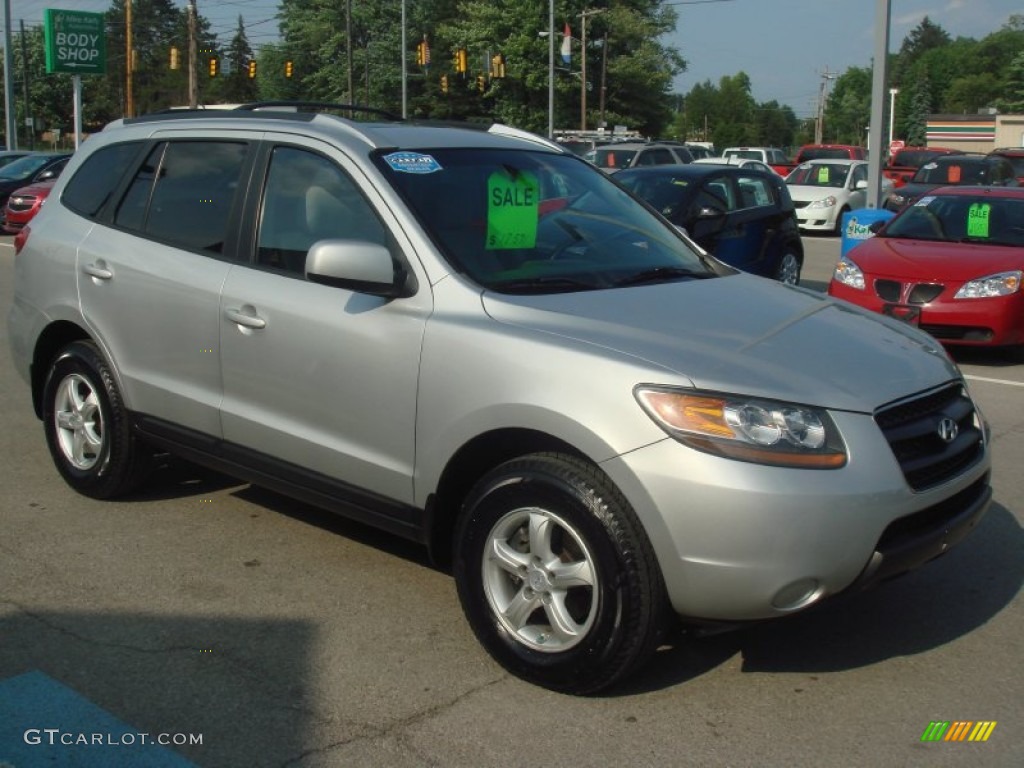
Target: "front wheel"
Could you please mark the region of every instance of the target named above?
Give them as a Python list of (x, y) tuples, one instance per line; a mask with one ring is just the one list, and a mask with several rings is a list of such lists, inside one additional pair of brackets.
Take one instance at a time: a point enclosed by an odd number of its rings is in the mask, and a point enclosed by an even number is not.
[(455, 577), (464, 612), (477, 637), (492, 656), (510, 672), (526, 680), (557, 691), (587, 695), (609, 686), (642, 663), (653, 651), (661, 631), (666, 603), (664, 587), (651, 546), (627, 500), (596, 467), (568, 455), (536, 454), (504, 463), (481, 480), (468, 497), (456, 533)]
[(787, 249), (780, 260), (776, 270), (775, 279), (784, 284), (793, 285), (798, 285), (802, 266), (800, 257), (796, 255), (793, 251)]
[(79, 341), (66, 346), (52, 363), (43, 390), (43, 423), (48, 446), (58, 471), (69, 485), (82, 494), (96, 498), (109, 498), (127, 493), (141, 481), (149, 468), (152, 455), (139, 445), (131, 432), (121, 395), (112, 372), (93, 342)]

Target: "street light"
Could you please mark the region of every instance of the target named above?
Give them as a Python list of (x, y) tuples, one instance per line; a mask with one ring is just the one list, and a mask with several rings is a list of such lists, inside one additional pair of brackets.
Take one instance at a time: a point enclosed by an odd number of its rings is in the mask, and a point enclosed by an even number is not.
[(894, 137), (894, 108), (895, 98), (899, 91), (899, 89), (895, 87), (889, 87), (890, 103), (889, 128), (889, 144), (891, 148)]

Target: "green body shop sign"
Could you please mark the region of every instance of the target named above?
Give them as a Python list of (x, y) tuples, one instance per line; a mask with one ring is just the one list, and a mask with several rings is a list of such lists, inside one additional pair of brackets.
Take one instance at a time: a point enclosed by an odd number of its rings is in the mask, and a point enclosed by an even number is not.
[(45, 9), (44, 14), (45, 61), (47, 73), (102, 74), (106, 72), (105, 14), (53, 9)]

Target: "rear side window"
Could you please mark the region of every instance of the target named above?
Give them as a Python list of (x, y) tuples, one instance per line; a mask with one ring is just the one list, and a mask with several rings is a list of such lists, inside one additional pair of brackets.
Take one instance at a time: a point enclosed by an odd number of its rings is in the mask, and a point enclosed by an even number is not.
[(775, 201), (772, 192), (772, 188), (769, 180), (761, 177), (752, 175), (737, 177), (738, 186), (740, 193), (740, 203), (739, 207), (744, 208), (764, 207), (773, 205)]
[(215, 254), (223, 253), (231, 213), (249, 146), (243, 142), (197, 141), (182, 141), (163, 144), (155, 147), (137, 172), (115, 215), (116, 225), (180, 247)]
[(108, 200), (124, 174), (133, 163), (143, 145), (139, 142), (128, 142), (109, 146), (99, 149), (86, 159), (65, 187), (61, 200), (64, 205), (76, 213), (91, 219), (95, 219)]

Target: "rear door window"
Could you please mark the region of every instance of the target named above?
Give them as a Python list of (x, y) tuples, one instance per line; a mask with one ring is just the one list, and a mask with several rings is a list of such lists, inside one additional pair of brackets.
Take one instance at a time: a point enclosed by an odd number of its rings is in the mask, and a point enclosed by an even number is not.
[(144, 146), (142, 142), (127, 142), (104, 147), (91, 154), (81, 165), (67, 184), (61, 198), (62, 203), (74, 212), (91, 219), (95, 219), (119, 184), (123, 176), (134, 162)]
[(220, 141), (179, 141), (157, 145), (136, 173), (115, 215), (115, 224), (168, 244), (211, 254), (224, 254), (229, 224), (241, 183), (249, 146), (246, 142)]

